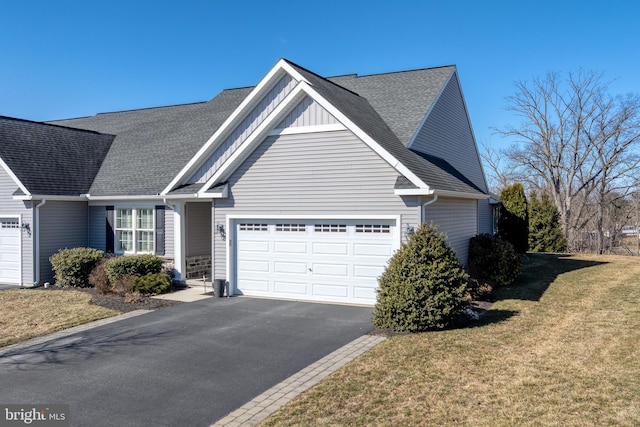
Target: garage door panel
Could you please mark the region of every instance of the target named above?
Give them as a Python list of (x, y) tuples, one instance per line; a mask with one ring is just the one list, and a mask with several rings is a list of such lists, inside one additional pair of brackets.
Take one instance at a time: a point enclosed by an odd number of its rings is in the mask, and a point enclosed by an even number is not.
[(304, 282), (295, 282), (279, 281), (274, 282), (276, 294), (277, 293), (294, 294), (300, 296), (308, 294), (308, 283)]
[(251, 240), (241, 240), (238, 245), (238, 252), (247, 252), (251, 253), (255, 252), (260, 253), (270, 253), (270, 248), (269, 241)]
[(274, 271), (277, 273), (283, 273), (298, 274), (307, 275), (307, 264), (305, 263), (286, 262), (276, 261)]
[(312, 247), (312, 251), (314, 255), (348, 255), (348, 243), (322, 243), (314, 242)]
[(238, 281), (238, 286), (240, 290), (249, 292), (250, 291), (254, 291), (269, 292), (269, 280), (254, 280), (246, 278), (243, 278)]
[(20, 242), (21, 232), (19, 219), (8, 217), (0, 218), (0, 283), (20, 283)]
[(376, 299), (376, 288), (367, 286), (354, 286), (354, 300), (364, 300), (368, 301)]
[(334, 285), (330, 284), (314, 283), (313, 286), (313, 294), (316, 296), (347, 298), (348, 296), (348, 287), (345, 285)]
[(394, 220), (352, 220), (318, 221), (310, 219), (285, 221), (273, 219), (250, 222), (244, 221), (236, 226), (236, 269), (237, 289), (243, 294), (349, 303), (374, 304), (376, 300), (377, 279), (382, 273), (395, 248), (394, 241), (397, 237)]
[(354, 254), (358, 256), (369, 256), (390, 257), (392, 254), (392, 247), (388, 244), (354, 244)]
[(274, 244), (274, 252), (282, 254), (306, 254), (308, 250), (308, 246), (307, 242), (302, 242), (280, 241), (276, 241)]
[(314, 275), (332, 276), (341, 277), (348, 277), (349, 273), (348, 265), (344, 264), (329, 264), (313, 263), (312, 268)]
[(384, 266), (357, 265), (354, 265), (354, 277), (359, 279), (360, 278), (364, 278), (377, 279), (382, 274), (384, 270)]
[(242, 271), (249, 272), (255, 272), (266, 273), (270, 272), (270, 261), (247, 260), (243, 260), (239, 262), (239, 267)]

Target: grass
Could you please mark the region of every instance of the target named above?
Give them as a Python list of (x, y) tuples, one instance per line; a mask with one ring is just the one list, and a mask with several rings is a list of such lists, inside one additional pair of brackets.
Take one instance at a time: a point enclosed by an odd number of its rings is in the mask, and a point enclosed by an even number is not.
[(44, 335), (74, 326), (119, 314), (119, 312), (90, 304), (91, 296), (79, 291), (70, 291), (50, 290), (48, 291), (11, 289), (0, 291), (0, 347), (16, 343), (28, 339)]
[(261, 426), (312, 425), (404, 425), (530, 426), (534, 425), (567, 426), (640, 425), (640, 258), (577, 255), (569, 256), (537, 254), (529, 257), (519, 281), (516, 285), (498, 290), (496, 304), (477, 325), (467, 328), (391, 337), (276, 412)]

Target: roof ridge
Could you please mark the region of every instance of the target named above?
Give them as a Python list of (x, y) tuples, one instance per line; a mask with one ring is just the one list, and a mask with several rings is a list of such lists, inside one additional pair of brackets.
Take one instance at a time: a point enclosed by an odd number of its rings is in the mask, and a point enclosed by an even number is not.
[(87, 133), (98, 135), (114, 136), (115, 135), (95, 131), (86, 129), (78, 128), (70, 126), (57, 124), (56, 123), (52, 123), (48, 121), (37, 121), (26, 119), (0, 115), (0, 119), (6, 119), (16, 121), (29, 123), (39, 125), (49, 126), (54, 127)]
[(123, 113), (128, 112), (132, 112), (158, 109), (178, 107), (185, 106), (201, 104), (205, 104), (210, 101), (197, 101), (195, 102), (190, 102), (178, 104), (165, 105), (150, 107), (135, 108), (123, 110), (96, 113), (94, 116), (89, 116), (81, 117), (79, 118), (93, 117), (101, 115)]
[(326, 77), (324, 77), (312, 71), (293, 62), (285, 58), (282, 58), (283, 60), (296, 67), (317, 77), (328, 83), (348, 92), (362, 98), (359, 94), (349, 89), (330, 80)]
[(351, 73), (339, 75), (334, 76), (326, 77), (326, 79), (338, 78), (342, 77), (355, 76), (355, 78), (370, 77), (386, 75), (405, 73), (415, 72), (419, 71), (434, 70), (444, 68), (452, 67), (457, 68), (456, 64), (445, 65), (432, 67), (426, 67), (414, 69), (406, 70), (401, 70), (386, 72), (368, 74), (360, 75), (356, 73)]

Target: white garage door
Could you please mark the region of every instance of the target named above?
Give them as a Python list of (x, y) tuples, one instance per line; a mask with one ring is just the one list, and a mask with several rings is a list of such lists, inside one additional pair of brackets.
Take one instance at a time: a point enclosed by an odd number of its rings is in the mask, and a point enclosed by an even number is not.
[(20, 283), (20, 225), (18, 218), (6, 218), (0, 217), (0, 283)]
[(275, 220), (255, 221), (239, 221), (236, 225), (236, 256), (237, 290), (246, 295), (364, 304), (375, 304), (377, 281), (397, 245), (395, 221), (335, 220)]

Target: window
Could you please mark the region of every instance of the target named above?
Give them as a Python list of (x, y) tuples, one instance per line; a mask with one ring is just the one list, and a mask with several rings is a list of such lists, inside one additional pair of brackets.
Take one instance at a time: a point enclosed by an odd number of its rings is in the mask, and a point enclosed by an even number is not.
[(315, 229), (314, 227), (315, 232), (322, 233), (346, 233), (347, 229), (347, 228), (346, 224), (315, 224)]
[(242, 224), (239, 224), (239, 230), (242, 231), (268, 231), (268, 225), (266, 224), (240, 223)]
[(275, 231), (278, 232), (305, 232), (306, 230), (306, 225), (304, 224), (276, 224)]
[(390, 225), (372, 225), (366, 224), (364, 225), (356, 225), (355, 228), (356, 233), (367, 233), (386, 234), (390, 233)]
[(155, 234), (154, 219), (154, 209), (150, 208), (117, 208), (115, 214), (115, 227), (116, 239), (115, 237), (116, 252), (121, 253), (154, 253), (154, 238)]

